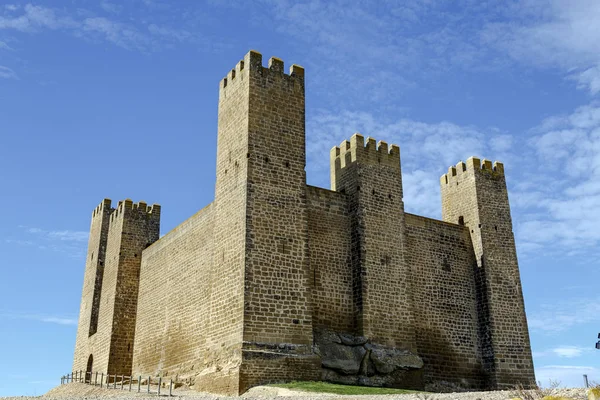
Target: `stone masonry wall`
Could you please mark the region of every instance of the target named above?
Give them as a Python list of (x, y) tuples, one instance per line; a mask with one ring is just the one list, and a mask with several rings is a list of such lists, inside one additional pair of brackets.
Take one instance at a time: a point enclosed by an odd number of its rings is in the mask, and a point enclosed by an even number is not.
[(477, 306), (474, 273), (476, 265), (469, 232), (465, 227), (410, 214), (406, 214), (407, 252), (407, 262), (410, 266), (412, 303), (415, 322), (418, 353), (424, 361), (424, 380), (426, 387), (434, 383), (447, 382), (450, 390), (452, 385), (467, 388), (484, 388), (484, 374), (479, 351)]
[(93, 210), (92, 215), (85, 270), (77, 333), (73, 367), (73, 371), (87, 370), (88, 361), (92, 355), (92, 369), (96, 370), (97, 364), (93, 362), (93, 354), (99, 355), (96, 349), (92, 346), (90, 336), (96, 333), (97, 329), (101, 297), (103, 276), (110, 215), (114, 210), (111, 206), (111, 200), (105, 198), (102, 203)]
[(144, 202), (134, 203), (130, 200), (119, 201), (118, 206), (110, 212), (106, 241), (106, 250), (104, 258), (104, 269), (98, 315), (97, 331), (87, 338), (87, 350), (93, 357), (93, 370), (107, 374), (130, 374), (132, 361), (138, 292), (139, 272), (142, 256), (142, 250), (159, 238), (160, 206), (155, 204), (149, 207)]
[[(284, 63), (279, 58), (269, 58), (268, 67), (262, 67), (262, 55), (251, 51), (244, 60), (245, 68), (240, 77), (247, 78), (249, 87), (248, 130), (248, 152), (241, 154), (247, 166), (246, 251), (244, 304), (243, 365), (240, 386), (247, 387), (275, 380), (282, 380), (295, 372), (304, 376), (311, 371), (305, 371), (306, 363), (318, 363), (318, 357), (312, 353), (312, 301), (311, 296), (313, 277), (310, 271), (308, 251), (308, 219), (306, 206), (304, 69), (292, 64), (288, 74), (284, 73)], [(277, 375), (268, 374), (260, 359), (271, 360), (272, 353), (267, 346), (272, 344), (282, 346), (289, 360), (281, 364), (288, 369), (279, 369)], [(319, 378), (319, 368), (312, 368), (312, 379)], [(244, 82), (232, 82), (227, 85), (238, 85)], [(300, 358), (306, 358), (306, 362), (295, 362)]]
[(503, 164), (497, 162), (493, 164), (489, 161), (472, 157), (465, 163), (458, 164), (441, 177), (441, 183), (443, 219), (446, 221), (464, 223), (470, 231), (477, 263), (475, 274), (477, 286), (480, 332), (483, 364), (489, 376), (488, 386), (495, 388), (508, 388), (520, 383), (529, 386), (535, 385), (534, 372), (514, 238)]
[(108, 282), (114, 282), (114, 289), (111, 293), (114, 299), (114, 308), (112, 320), (99, 321), (105, 324), (103, 328), (111, 327), (110, 353), (108, 363), (107, 373), (131, 375), (138, 295), (142, 251), (153, 243), (159, 238), (160, 226), (160, 205), (147, 206), (144, 202), (134, 203), (130, 200), (123, 200), (111, 216), (107, 256), (107, 262)]
[(315, 328), (325, 328), (339, 332), (353, 333), (356, 329), (356, 325), (353, 298), (352, 265), (351, 260), (351, 243), (350, 220), (348, 215), (346, 195), (340, 193), (307, 185), (310, 266), (313, 272), (314, 286), (313, 299), (314, 303), (313, 322)]
[(222, 364), (226, 365), (228, 360), (215, 359), (220, 353), (212, 354), (207, 351), (207, 340), (210, 340), (209, 322), (211, 309), (209, 301), (212, 287), (211, 283), (219, 272), (213, 266), (213, 231), (214, 221), (213, 204), (209, 204), (144, 251), (142, 259), (133, 363), (134, 375), (171, 377), (185, 380), (190, 384), (194, 384), (194, 376)]
[(332, 149), (331, 160), (332, 189), (345, 193), (348, 197), (348, 208), (351, 220), (353, 284), (358, 328), (360, 334), (379, 344), (405, 349), (414, 352), (416, 348), (412, 313), (409, 299), (410, 289), (409, 272), (405, 259), (404, 209), (399, 147), (369, 138), (365, 141), (362, 135), (356, 133), (351, 139)]

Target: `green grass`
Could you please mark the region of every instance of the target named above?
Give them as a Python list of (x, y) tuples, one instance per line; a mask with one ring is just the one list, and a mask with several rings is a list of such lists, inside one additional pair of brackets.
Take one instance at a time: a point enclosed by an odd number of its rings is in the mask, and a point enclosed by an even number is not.
[(329, 393), (345, 395), (367, 395), (390, 394), (399, 394), (422, 393), (418, 391), (402, 389), (386, 388), (375, 387), (357, 386), (335, 384), (324, 382), (313, 382), (315, 381), (298, 382), (294, 382), (279, 384), (271, 384), (270, 386), (302, 391), (311, 392)]

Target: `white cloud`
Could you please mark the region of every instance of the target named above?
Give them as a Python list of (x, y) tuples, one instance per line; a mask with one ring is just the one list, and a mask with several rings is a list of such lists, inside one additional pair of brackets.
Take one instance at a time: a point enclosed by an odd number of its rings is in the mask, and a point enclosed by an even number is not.
[(7, 79), (18, 79), (18, 77), (14, 70), (4, 66), (0, 66), (0, 78)]
[(89, 235), (88, 231), (54, 230), (45, 230), (40, 228), (34, 227), (30, 227), (20, 226), (23, 228), (29, 233), (52, 240), (68, 241), (79, 242), (87, 242)]
[(46, 7), (27, 4), (24, 8), (24, 13), (19, 16), (0, 16), (0, 29), (12, 29), (23, 32), (33, 32), (45, 29), (49, 29), (54, 30), (62, 28), (73, 28), (77, 26), (77, 23), (67, 16), (58, 16), (54, 10)]
[(597, 95), (600, 91), (600, 65), (596, 65), (581, 72), (573, 75), (573, 79), (575, 79), (578, 83), (578, 88), (583, 89), (587, 89), (593, 95)]
[(119, 14), (122, 10), (122, 6), (117, 4), (108, 2), (103, 0), (100, 4), (101, 8), (107, 12), (115, 14)]
[(65, 230), (61, 231), (51, 231), (47, 233), (49, 238), (56, 238), (63, 241), (68, 241), (87, 242), (89, 236), (88, 232), (80, 231), (74, 231)]
[(191, 39), (193, 35), (191, 32), (185, 30), (175, 29), (164, 27), (159, 26), (155, 24), (150, 24), (148, 27), (148, 31), (154, 35), (159, 36), (167, 37), (175, 39), (180, 42), (182, 42)]
[(537, 159), (535, 167), (520, 179), (531, 182), (529, 186), (516, 189), (516, 194), (511, 197), (514, 206), (521, 210), (520, 221), (516, 225), (517, 243), (526, 243), (553, 244), (556, 251), (572, 251), (585, 252), (594, 251), (600, 243), (600, 214), (593, 212), (600, 202), (600, 105), (592, 104), (577, 109), (569, 115), (550, 118), (531, 131), (536, 134), (528, 141)]
[(126, 49), (146, 50), (151, 43), (147, 37), (132, 26), (110, 20), (103, 17), (95, 17), (93, 18), (86, 18), (83, 22), (82, 30), (85, 32), (98, 34), (106, 39), (106, 40)]
[(9, 239), (5, 239), (5, 242), (9, 244), (13, 244), (27, 246), (34, 245), (34, 242), (33, 242), (29, 240)]
[(600, 90), (600, 26), (597, 22), (600, 17), (600, 3), (595, 0), (583, 0), (575, 2), (567, 2), (559, 0), (550, 0), (549, 2), (533, 1), (523, 1), (507, 4), (504, 11), (508, 22), (490, 22), (484, 26), (479, 35), (482, 44), (487, 45), (505, 52), (518, 62), (539, 67), (560, 68), (568, 78), (578, 82), (578, 87), (589, 90), (593, 94), (597, 94)]
[(388, 121), (366, 112), (343, 111), (336, 113), (321, 112), (307, 121), (307, 173), (311, 184), (329, 188), (329, 152), (331, 148), (350, 138), (354, 132), (359, 132), (366, 137), (371, 136), (376, 139), (399, 145), (401, 149), (404, 193), (406, 211), (436, 218), (441, 218), (441, 204), (439, 188), (439, 178), (451, 166), (472, 156), (486, 157), (492, 159), (511, 148), (513, 139), (508, 135), (491, 130), (486, 131), (470, 126), (462, 126), (445, 121), (436, 123), (427, 123), (404, 118)]
[(45, 315), (21, 313), (23, 314), (11, 313), (0, 313), (0, 318), (15, 319), (20, 319), (33, 320), (41, 322), (61, 325), (65, 325), (70, 326), (77, 325), (78, 321), (76, 318), (73, 318), (61, 316)]
[(552, 349), (553, 353), (560, 357), (569, 358), (579, 357), (583, 352), (587, 350), (587, 349), (581, 347), (571, 346), (562, 346), (564, 347), (559, 347)]
[[(29, 33), (39, 33), (45, 30), (58, 30), (66, 32), (78, 37), (95, 40), (102, 39), (129, 50), (147, 51), (159, 49), (172, 43), (195, 40), (195, 35), (183, 29), (176, 29), (165, 26), (160, 26), (144, 21), (135, 26), (131, 21), (124, 18), (120, 21), (96, 15), (88, 10), (81, 9), (68, 13), (62, 9), (58, 9), (28, 4), (23, 9), (20, 14), (8, 13), (0, 14), (0, 29), (11, 30)], [(120, 14), (121, 7), (113, 3), (103, 2), (99, 5), (103, 10), (115, 14)]]
[(24, 246), (34, 246), (41, 250), (47, 250), (65, 254), (70, 257), (79, 258), (85, 254), (85, 246), (89, 236), (89, 232), (66, 230), (47, 230), (35, 227), (29, 227), (21, 225), (19, 226), (28, 237), (15, 239), (13, 238), (5, 239), (5, 243)]
[(528, 325), (532, 331), (551, 333), (555, 333), (567, 331), (575, 326), (592, 323), (596, 323), (600, 322), (600, 298), (591, 297), (587, 298), (572, 299), (561, 301), (559, 300), (551, 304), (542, 304), (539, 309), (528, 312)]
[(550, 356), (555, 356), (563, 358), (575, 358), (580, 356), (590, 351), (591, 348), (586, 347), (572, 346), (561, 346), (546, 351), (536, 352), (532, 353), (534, 358), (538, 358)]
[(7, 50), (13, 50), (6, 42), (2, 41), (0, 41), (0, 49)]
[(19, 9), (19, 6), (17, 5), (11, 4), (7, 4), (4, 6), (6, 10), (11, 11), (15, 11)]

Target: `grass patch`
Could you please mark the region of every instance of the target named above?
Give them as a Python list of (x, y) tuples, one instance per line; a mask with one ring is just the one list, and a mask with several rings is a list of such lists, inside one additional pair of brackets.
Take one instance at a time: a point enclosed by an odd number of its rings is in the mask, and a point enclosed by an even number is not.
[(335, 384), (325, 382), (313, 381), (308, 381), (298, 382), (294, 381), (294, 382), (278, 384), (270, 384), (269, 386), (289, 389), (310, 392), (330, 393), (344, 395), (367, 395), (390, 394), (399, 394), (426, 393), (412, 390), (389, 388), (374, 387), (358, 386)]

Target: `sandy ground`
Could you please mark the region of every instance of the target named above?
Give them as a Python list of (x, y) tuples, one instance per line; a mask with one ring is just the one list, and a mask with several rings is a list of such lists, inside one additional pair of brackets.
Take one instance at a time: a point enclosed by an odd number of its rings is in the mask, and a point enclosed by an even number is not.
[[(392, 399), (407, 400), (507, 400), (517, 396), (514, 391), (475, 392), (461, 393), (427, 394), (383, 395), (376, 395), (346, 396), (323, 393), (311, 393), (272, 387), (260, 386), (251, 389), (240, 397), (230, 397), (198, 392), (185, 388), (179, 388), (173, 391), (173, 395), (179, 399), (186, 400), (192, 400), (259, 399), (272, 398), (296, 400), (305, 400), (312, 399), (323, 400), (327, 399), (344, 400), (388, 400)], [(125, 385), (125, 390), (100, 388), (81, 383), (71, 383), (58, 386), (42, 396), (36, 397), (12, 397), (2, 398), (3, 400), (14, 399), (24, 400), (29, 398), (40, 400), (58, 399), (62, 400), (73, 399), (129, 399), (133, 400), (152, 399), (157, 400), (157, 386), (152, 386), (150, 395), (143, 389), (141, 393), (137, 393), (137, 386), (133, 385), (132, 392), (127, 391), (129, 386)], [(588, 399), (584, 389), (556, 389), (552, 394), (556, 396), (563, 396), (578, 400)], [(162, 388), (161, 397), (168, 398), (168, 388)]]

